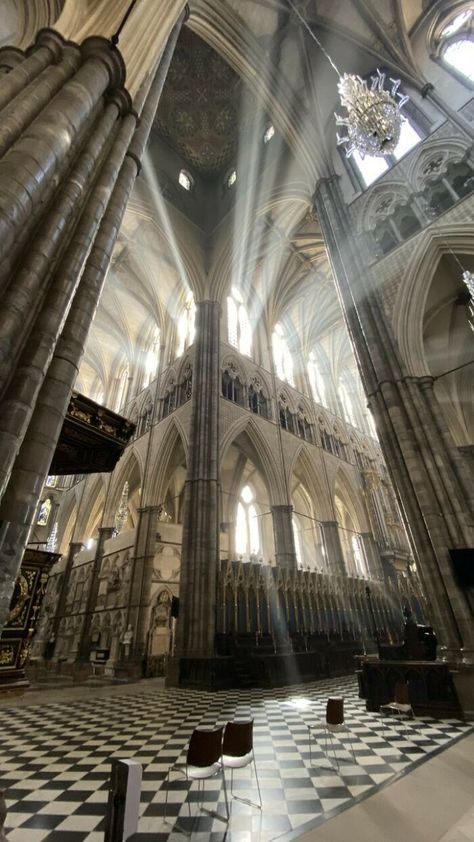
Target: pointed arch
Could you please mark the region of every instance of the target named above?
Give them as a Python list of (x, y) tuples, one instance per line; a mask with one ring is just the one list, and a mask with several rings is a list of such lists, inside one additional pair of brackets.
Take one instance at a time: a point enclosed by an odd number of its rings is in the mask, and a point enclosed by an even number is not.
[(341, 464), (334, 475), (332, 492), (334, 500), (338, 497), (344, 505), (349, 513), (352, 521), (354, 530), (361, 533), (370, 531), (370, 524), (367, 511), (364, 501), (361, 487), (356, 483), (354, 473), (345, 465)]
[(187, 437), (183, 426), (179, 418), (173, 415), (169, 420), (159, 447), (159, 457), (156, 466), (156, 470), (151, 473), (153, 478), (152, 483), (147, 491), (147, 497), (152, 503), (156, 504), (164, 500), (167, 488), (172, 472), (178, 465), (173, 463), (176, 459), (177, 451), (181, 448), (184, 459), (186, 469), (189, 462), (189, 451)]
[(466, 254), (474, 254), (474, 244), (472, 236), (472, 220), (470, 221), (425, 231), (416, 244), (406, 271), (401, 277), (393, 307), (393, 325), (395, 336), (410, 374), (417, 376), (430, 374), (423, 342), (423, 317), (429, 295), (431, 283), (442, 256), (452, 250)]
[(301, 443), (294, 453), (289, 470), (290, 486), (291, 489), (293, 477), (302, 482), (310, 496), (315, 515), (320, 520), (333, 520), (333, 513), (330, 504), (328, 482), (321, 461), (324, 457), (319, 451), (311, 452), (307, 445)]
[(80, 509), (76, 531), (78, 540), (85, 540), (93, 537), (92, 533), (101, 517), (105, 502), (105, 481), (102, 475), (97, 474), (90, 489), (86, 489), (85, 496), (85, 504)]
[(138, 488), (142, 488), (143, 468), (142, 457), (138, 450), (133, 447), (126, 452), (126, 453), (119, 462), (117, 467), (111, 479), (111, 486), (109, 491), (106, 512), (106, 526), (113, 525), (115, 514), (119, 505), (125, 482), (129, 482), (129, 497), (131, 498)]
[(276, 466), (274, 455), (261, 427), (252, 417), (248, 418), (244, 417), (237, 420), (229, 429), (221, 442), (220, 453), (220, 463), (222, 464), (231, 445), (242, 435), (248, 440), (248, 456), (259, 470), (267, 488), (269, 498), (272, 504), (276, 504), (285, 500), (285, 485), (282, 477)]

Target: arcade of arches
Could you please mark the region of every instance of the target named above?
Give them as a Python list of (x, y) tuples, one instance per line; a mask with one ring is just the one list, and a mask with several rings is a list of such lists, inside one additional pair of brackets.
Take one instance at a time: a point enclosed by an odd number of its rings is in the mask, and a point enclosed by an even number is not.
[[(427, 4), (403, 0), (297, 3), (298, 8), (342, 69), (366, 77), (378, 67), (387, 69), (411, 98), (404, 110), (403, 144), (386, 161), (344, 157), (336, 143), (337, 78), (284, 0), (161, 0), (143, 0), (130, 10), (126, 0), (98, 0), (87, 16), (75, 0), (7, 0), (0, 24), (0, 281), (2, 285), (0, 349), (1, 441), (0, 622), (4, 620), (26, 543), (62, 553), (51, 571), (29, 664), (47, 661), (83, 671), (99, 650), (107, 677), (168, 674), (169, 682), (206, 684), (205, 661), (222, 682), (238, 641), (271, 639), (274, 651), (301, 651), (323, 639), (369, 646), (374, 628), (365, 606), (365, 586), (371, 586), (380, 636), (396, 641), (405, 604), (434, 629), (446, 658), (468, 664), (474, 659), (473, 602), (454, 575), (448, 550), (472, 547), (473, 305), (462, 272), (474, 270), (474, 130), (472, 4), (455, 0)], [(134, 422), (136, 430), (112, 474), (47, 476), (72, 389)]]

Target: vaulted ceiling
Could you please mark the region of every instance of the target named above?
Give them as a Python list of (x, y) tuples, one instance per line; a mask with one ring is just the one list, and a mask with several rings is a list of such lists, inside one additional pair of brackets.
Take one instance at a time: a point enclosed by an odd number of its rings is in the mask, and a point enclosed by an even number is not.
[[(156, 184), (146, 171), (140, 176), (127, 212), (88, 344), (80, 380), (86, 392), (96, 381), (108, 385), (120, 359), (137, 360), (145, 349), (152, 327), (159, 324), (163, 334), (173, 329), (179, 307), (191, 290), (197, 299), (209, 294), (222, 300), (235, 280), (252, 290), (270, 325), (283, 318), (307, 350), (318, 341), (329, 341), (342, 358), (350, 349), (317, 220), (312, 212), (312, 196), (317, 179), (332, 166), (335, 142), (333, 114), (337, 96), (337, 76), (285, 0), (190, 0), (190, 18), (180, 34), (153, 129), (153, 136), (175, 155), (173, 166), (165, 162)], [(411, 80), (417, 73), (409, 35), (432, 6), (419, 0), (294, 0), (295, 6), (342, 70), (365, 74), (380, 64)], [(62, 0), (6, 0), (0, 28), (0, 45), (8, 39), (27, 47), (34, 29), (53, 24), (63, 5)], [(206, 182), (218, 184), (220, 189), (205, 199), (217, 207), (212, 230), (200, 224), (200, 206), (191, 214), (191, 201), (176, 186), (176, 160)], [(254, 151), (262, 135), (251, 130), (269, 119), (282, 146), (270, 164)], [(233, 202), (222, 196), (222, 176), (236, 163), (239, 173)], [(164, 189), (165, 175), (170, 186)]]

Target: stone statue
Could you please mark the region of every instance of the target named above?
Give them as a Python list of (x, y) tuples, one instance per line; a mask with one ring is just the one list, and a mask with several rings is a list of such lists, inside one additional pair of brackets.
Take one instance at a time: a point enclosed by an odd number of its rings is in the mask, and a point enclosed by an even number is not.
[(122, 643), (124, 650), (124, 657), (127, 658), (129, 657), (131, 644), (133, 639), (132, 625), (130, 624), (127, 629), (122, 638)]

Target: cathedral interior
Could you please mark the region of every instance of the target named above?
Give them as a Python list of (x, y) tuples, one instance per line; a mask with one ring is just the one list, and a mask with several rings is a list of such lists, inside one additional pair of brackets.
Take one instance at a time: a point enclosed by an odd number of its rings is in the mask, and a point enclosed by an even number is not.
[[(114, 0), (4, 0), (0, 5), (0, 699), (1, 745), (7, 759), (0, 781), (7, 807), (6, 839), (21, 842), (88, 842), (179, 838), (179, 829), (201, 838), (242, 842), (309, 835), (340, 812), (436, 754), (468, 743), (474, 717), (473, 355), (474, 303), (474, 3), (463, 0)], [(222, 830), (227, 791), (216, 783), (217, 816), (189, 815), (182, 788), (171, 790), (171, 827), (164, 824), (164, 772), (186, 749), (193, 726), (211, 727), (232, 718), (253, 718), (256, 764), (263, 779), (259, 812), (247, 804)], [(136, 758), (144, 767), (138, 832), (113, 836), (105, 812), (112, 757)], [(317, 740), (307, 753), (314, 717), (323, 717), (328, 696), (344, 697), (355, 766), (323, 766), (329, 756)], [(380, 708), (392, 702), (402, 682), (416, 723), (381, 732)], [(458, 815), (413, 839), (474, 840), (473, 809), (456, 836), (445, 835), (468, 808), (467, 801)], [(402, 840), (411, 830), (400, 824), (388, 840)], [(249, 786), (242, 769), (238, 790)]]

